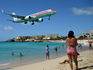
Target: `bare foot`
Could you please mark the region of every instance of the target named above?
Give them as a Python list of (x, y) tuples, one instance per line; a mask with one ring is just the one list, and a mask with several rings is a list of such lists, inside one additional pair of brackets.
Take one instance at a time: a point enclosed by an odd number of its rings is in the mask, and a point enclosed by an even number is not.
[(63, 64), (63, 62), (59, 62), (59, 64)]

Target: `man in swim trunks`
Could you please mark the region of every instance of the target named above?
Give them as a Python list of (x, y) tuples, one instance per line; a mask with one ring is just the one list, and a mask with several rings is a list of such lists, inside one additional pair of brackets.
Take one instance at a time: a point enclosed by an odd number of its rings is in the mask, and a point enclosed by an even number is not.
[(54, 49), (57, 53), (57, 45)]
[(92, 47), (92, 43), (93, 42), (89, 41), (89, 49), (90, 51), (93, 50)]

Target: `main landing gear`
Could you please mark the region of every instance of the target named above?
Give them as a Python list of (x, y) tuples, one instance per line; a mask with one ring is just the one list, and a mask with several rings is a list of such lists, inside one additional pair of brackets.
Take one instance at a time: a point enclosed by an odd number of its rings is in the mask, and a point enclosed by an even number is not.
[(23, 23), (26, 24), (27, 24), (27, 22)]
[(34, 22), (32, 22), (31, 25), (34, 25)]
[[(32, 22), (31, 25), (34, 25), (36, 23)], [(24, 24), (27, 24), (27, 21), (25, 21)]]
[(50, 19), (51, 14), (48, 19), (49, 21)]

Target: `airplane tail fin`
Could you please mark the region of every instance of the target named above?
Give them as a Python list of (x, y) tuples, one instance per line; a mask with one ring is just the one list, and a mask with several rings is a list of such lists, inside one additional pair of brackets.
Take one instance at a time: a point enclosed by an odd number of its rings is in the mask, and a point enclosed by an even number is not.
[[(18, 18), (13, 17), (14, 21), (18, 20)], [(13, 12), (12, 14), (15, 15), (17, 15)]]

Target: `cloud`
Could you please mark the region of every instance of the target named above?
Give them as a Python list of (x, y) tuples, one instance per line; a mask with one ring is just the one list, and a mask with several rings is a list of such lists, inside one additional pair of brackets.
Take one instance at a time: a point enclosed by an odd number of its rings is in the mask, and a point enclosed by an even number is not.
[(79, 9), (74, 7), (71, 9), (75, 14), (76, 15), (83, 15), (81, 14), (88, 15), (93, 15), (93, 6), (91, 7), (89, 7), (85, 9), (86, 8)]
[(4, 29), (7, 30), (14, 30), (12, 27), (8, 26), (4, 26)]

